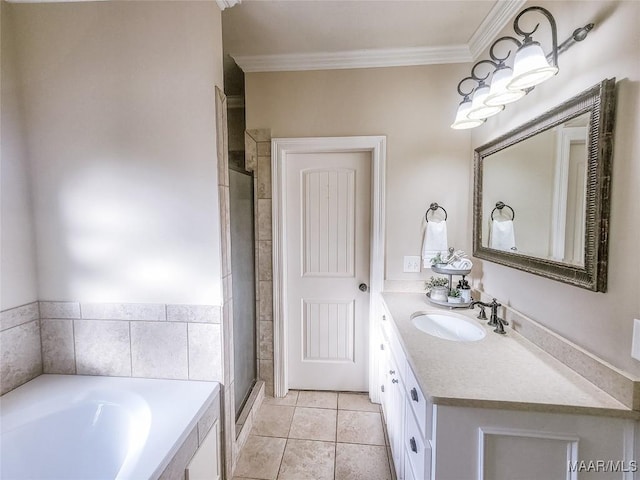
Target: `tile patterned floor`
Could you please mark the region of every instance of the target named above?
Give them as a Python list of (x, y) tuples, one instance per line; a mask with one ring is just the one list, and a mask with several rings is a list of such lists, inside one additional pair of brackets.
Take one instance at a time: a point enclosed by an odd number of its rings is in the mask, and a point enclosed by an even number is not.
[(391, 480), (387, 441), (379, 406), (370, 402), (366, 394), (301, 391), (291, 391), (284, 399), (265, 398), (246, 444), (241, 452), (233, 480)]

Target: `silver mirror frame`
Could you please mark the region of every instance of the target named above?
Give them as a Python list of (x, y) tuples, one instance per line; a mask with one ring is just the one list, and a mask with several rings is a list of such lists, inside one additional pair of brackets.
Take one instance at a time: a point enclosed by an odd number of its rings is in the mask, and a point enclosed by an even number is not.
[[(473, 253), (475, 257), (597, 292), (606, 292), (607, 287), (609, 214), (610, 215), (610, 193), (613, 151), (613, 139), (615, 116), (615, 78), (607, 79), (527, 123), (474, 150)], [(579, 266), (546, 259), (488, 248), (482, 245), (482, 225), (484, 220), (482, 210), (483, 160), (490, 155), (586, 112), (590, 112), (590, 130), (588, 134), (586, 212), (584, 265)]]

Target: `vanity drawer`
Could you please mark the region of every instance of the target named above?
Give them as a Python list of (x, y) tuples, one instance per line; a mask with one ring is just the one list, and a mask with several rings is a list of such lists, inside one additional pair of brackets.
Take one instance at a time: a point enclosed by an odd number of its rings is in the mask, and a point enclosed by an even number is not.
[[(410, 467), (416, 479), (422, 479), (430, 477), (431, 450), (429, 441), (425, 441), (419, 428), (415, 417), (412, 412), (411, 408), (405, 408), (405, 420), (404, 447), (405, 455), (409, 460)], [(405, 472), (408, 470), (405, 461)], [(406, 472), (405, 477), (410, 477)], [(412, 402), (408, 398), (407, 403)]]
[(422, 436), (425, 438), (430, 438), (430, 432), (427, 427), (427, 418), (428, 402), (423, 393), (409, 364), (407, 362), (406, 366), (405, 385), (407, 398), (407, 402), (410, 406), (410, 410), (414, 413), (416, 420)]

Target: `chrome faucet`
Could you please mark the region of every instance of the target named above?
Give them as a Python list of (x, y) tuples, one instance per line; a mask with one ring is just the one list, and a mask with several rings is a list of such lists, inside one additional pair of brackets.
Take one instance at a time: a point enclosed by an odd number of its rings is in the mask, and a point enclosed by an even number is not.
[(470, 309), (474, 309), (475, 305), (480, 305), (480, 312), (477, 318), (480, 319), (486, 319), (485, 307), (491, 307), (491, 312), (490, 319), (488, 323), (489, 326), (495, 326), (494, 333), (505, 334), (507, 333), (504, 329), (504, 325), (508, 325), (507, 321), (498, 317), (497, 311), (498, 307), (503, 306), (496, 301), (498, 300), (494, 298), (490, 304), (479, 301), (473, 301), (469, 306)]

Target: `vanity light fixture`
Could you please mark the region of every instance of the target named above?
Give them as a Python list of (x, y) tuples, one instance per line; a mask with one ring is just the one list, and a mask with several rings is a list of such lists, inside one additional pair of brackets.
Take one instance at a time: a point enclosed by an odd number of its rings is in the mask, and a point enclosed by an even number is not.
[[(557, 41), (557, 32), (555, 20), (551, 13), (542, 7), (533, 6), (525, 9), (516, 16), (513, 25), (514, 31), (519, 37), (523, 37), (522, 41), (510, 36), (501, 37), (492, 44), (489, 50), (490, 59), (482, 60), (473, 65), (470, 77), (465, 77), (458, 85), (458, 93), (464, 97), (458, 108), (455, 120), (450, 128), (459, 129), (474, 128), (484, 123), (485, 119), (502, 111), (506, 105), (522, 98), (537, 85), (559, 73), (557, 55), (569, 48), (573, 43), (584, 40), (593, 26), (593, 22), (575, 30), (570, 38), (558, 46)], [(539, 27), (539, 23), (530, 31), (523, 30), (519, 23), (522, 16), (529, 12), (538, 12), (548, 20), (551, 31), (551, 41), (552, 49), (550, 55), (545, 55), (539, 42), (535, 41), (532, 36)], [(505, 62), (511, 57), (511, 49), (502, 57), (497, 56), (494, 50), (497, 44), (506, 41), (513, 42), (517, 47), (512, 67)], [(476, 71), (480, 65), (491, 65), (489, 72), (482, 76)], [(469, 91), (461, 91), (462, 84), (469, 81), (474, 82), (474, 87)], [(486, 82), (491, 75), (490, 83)]]
[(504, 109), (504, 104), (489, 105), (485, 102), (490, 92), (490, 86), (484, 82), (489, 76), (489, 74), (483, 77), (477, 77), (476, 68), (481, 65), (487, 63), (497, 67), (497, 64), (489, 60), (482, 60), (474, 65), (471, 74), (471, 78), (479, 82), (473, 93), (472, 104), (471, 108), (467, 114), (468, 118), (474, 120), (480, 120), (485, 119), (498, 113)]
[(473, 88), (467, 92), (462, 90), (463, 84), (469, 81), (475, 81), (474, 77), (466, 77), (460, 81), (457, 87), (458, 92), (463, 98), (458, 107), (455, 119), (451, 127), (454, 129), (467, 129), (476, 127), (484, 123), (485, 119), (474, 119), (469, 117), (469, 113), (473, 106), (473, 102), (471, 96), (473, 93)]
[(459, 105), (454, 123), (451, 126), (451, 128), (456, 129), (465, 129), (474, 128), (484, 123), (485, 119), (479, 119), (475, 120), (468, 117), (468, 114), (471, 109), (472, 105), (472, 100), (466, 95), (463, 100)]

